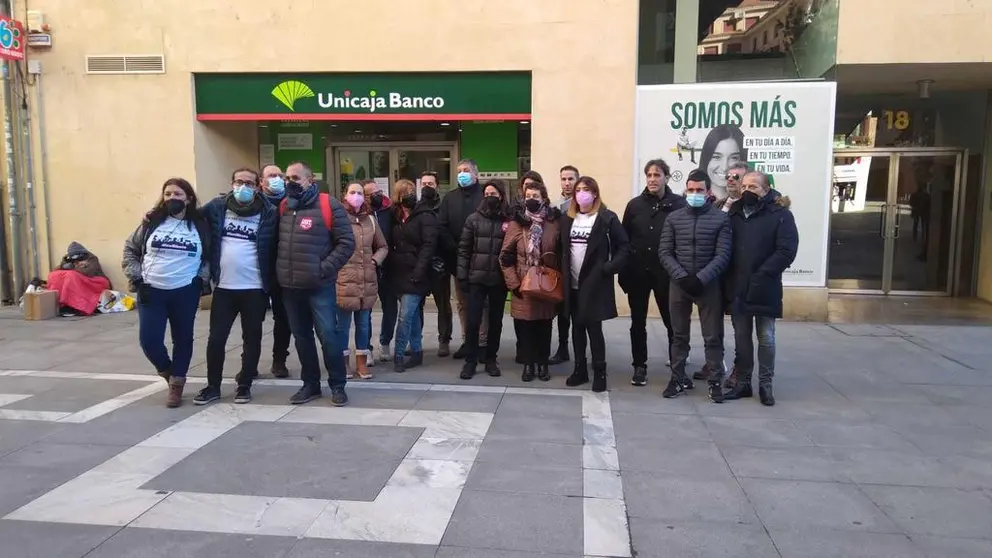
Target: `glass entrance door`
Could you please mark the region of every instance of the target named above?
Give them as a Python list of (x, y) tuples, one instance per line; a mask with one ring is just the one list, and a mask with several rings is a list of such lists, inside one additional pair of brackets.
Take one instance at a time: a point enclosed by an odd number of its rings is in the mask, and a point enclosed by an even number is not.
[(835, 154), (830, 230), (828, 285), (831, 290), (841, 292), (867, 292), (905, 294), (950, 294), (955, 260), (957, 200), (963, 152), (946, 150), (939, 152), (913, 150), (887, 151), (839, 152)]
[(391, 195), (395, 182), (402, 178), (408, 179), (418, 184), (422, 173), (426, 171), (436, 172), (440, 191), (446, 192), (453, 188), (453, 165), (457, 158), (454, 144), (348, 144), (332, 145), (328, 150), (328, 168), (333, 168), (337, 181), (329, 181), (330, 192), (337, 197), (350, 182), (372, 179), (379, 183), (383, 191)]

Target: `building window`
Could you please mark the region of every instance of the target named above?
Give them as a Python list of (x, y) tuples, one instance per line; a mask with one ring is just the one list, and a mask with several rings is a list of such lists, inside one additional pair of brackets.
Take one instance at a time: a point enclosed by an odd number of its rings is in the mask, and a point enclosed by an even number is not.
[(703, 54), (706, 55), (714, 55), (719, 54), (718, 51), (718, 47), (712, 46), (710, 47), (704, 47), (704, 51)]
[(742, 45), (739, 43), (730, 43), (726, 45), (726, 53), (742, 53)]
[(736, 21), (731, 19), (723, 21), (724, 33), (732, 33), (736, 32)]
[(758, 17), (749, 17), (745, 20), (746, 22), (745, 26), (746, 30), (747, 30), (751, 29), (758, 21)]
[(675, 24), (676, 20), (676, 0), (640, 0), (639, 6), (638, 67), (637, 82), (642, 85), (674, 83)]

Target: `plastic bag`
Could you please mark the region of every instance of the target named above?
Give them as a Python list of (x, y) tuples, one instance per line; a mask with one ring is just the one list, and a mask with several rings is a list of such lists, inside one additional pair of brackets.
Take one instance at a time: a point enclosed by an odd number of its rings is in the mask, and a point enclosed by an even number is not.
[(128, 294), (119, 291), (105, 290), (101, 295), (99, 304), (97, 310), (101, 313), (116, 313), (130, 311), (135, 307), (136, 301), (134, 297)]

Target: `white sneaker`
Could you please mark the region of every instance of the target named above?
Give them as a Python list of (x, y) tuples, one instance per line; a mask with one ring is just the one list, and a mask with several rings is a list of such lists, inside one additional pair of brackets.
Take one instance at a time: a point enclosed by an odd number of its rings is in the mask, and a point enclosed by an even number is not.
[(385, 344), (380, 346), (380, 362), (385, 363), (392, 361), (393, 357), (389, 344)]

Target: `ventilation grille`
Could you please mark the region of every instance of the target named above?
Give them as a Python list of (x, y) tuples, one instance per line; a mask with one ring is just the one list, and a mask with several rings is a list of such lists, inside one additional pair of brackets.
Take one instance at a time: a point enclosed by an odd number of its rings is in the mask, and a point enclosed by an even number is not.
[(161, 74), (165, 73), (164, 55), (87, 55), (86, 60), (86, 73), (91, 74)]

